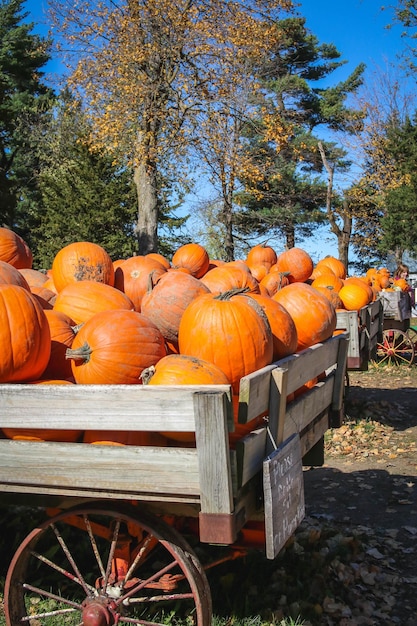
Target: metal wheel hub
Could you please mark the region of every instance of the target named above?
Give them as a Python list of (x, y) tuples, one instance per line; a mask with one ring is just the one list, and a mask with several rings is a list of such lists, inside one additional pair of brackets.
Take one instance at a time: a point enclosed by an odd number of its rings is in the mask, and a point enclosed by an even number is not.
[(111, 626), (116, 623), (115, 617), (111, 606), (112, 602), (110, 599), (102, 598), (88, 598), (83, 602), (82, 619), (84, 626)]

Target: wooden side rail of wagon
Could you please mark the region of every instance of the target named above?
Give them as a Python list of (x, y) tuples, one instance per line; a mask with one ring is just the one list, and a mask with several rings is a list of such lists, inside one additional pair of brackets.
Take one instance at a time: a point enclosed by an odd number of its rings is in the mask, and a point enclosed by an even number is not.
[[(195, 432), (195, 447), (107, 446), (70, 443), (0, 440), (0, 492), (47, 495), (63, 497), (139, 500), (164, 511), (178, 511), (201, 515), (201, 541), (216, 542), (211, 530), (214, 516), (220, 516), (223, 524), (216, 524), (218, 543), (233, 543), (239, 529), (250, 516), (253, 505), (245, 492), (251, 479), (262, 470), (262, 463), (275, 441), (276, 446), (296, 432), (300, 437), (303, 456), (317, 443), (329, 426), (329, 416), (340, 413), (343, 403), (343, 378), (347, 336), (339, 336), (275, 363), (242, 379), (239, 400), (239, 423), (248, 423), (259, 415), (269, 415), (264, 425), (240, 440), (230, 449), (228, 435), (234, 428), (231, 391), (227, 386), (187, 387), (127, 386), (70, 386), (0, 385), (0, 428), (43, 428), (84, 430), (159, 431)], [(286, 397), (317, 376), (322, 376), (315, 386), (288, 405)], [(211, 523), (205, 524), (205, 515)]]
[(370, 362), (376, 358), (377, 347), (382, 338), (383, 324), (383, 310), (381, 300), (376, 300), (357, 311), (337, 311), (337, 322), (336, 329), (348, 331), (350, 336), (347, 363), (347, 370), (358, 370), (367, 371)]

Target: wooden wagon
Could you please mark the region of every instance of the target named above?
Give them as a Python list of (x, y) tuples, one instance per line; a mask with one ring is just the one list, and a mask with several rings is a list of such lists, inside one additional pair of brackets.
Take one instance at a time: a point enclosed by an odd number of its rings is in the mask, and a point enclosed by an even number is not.
[(349, 334), (349, 346), (347, 360), (347, 369), (364, 371), (368, 370), (369, 362), (375, 360), (377, 352), (378, 346), (382, 339), (383, 325), (383, 309), (381, 300), (377, 300), (356, 311), (338, 310), (336, 330), (346, 330)]
[[(36, 385), (0, 384), (0, 428), (90, 429), (170, 433), (178, 439), (185, 432), (192, 441), (184, 444), (172, 440), (170, 445), (120, 446), (0, 439), (0, 491), (3, 502), (41, 507), (45, 518), (22, 540), (8, 567), (4, 595), (7, 626), (58, 623), (47, 621), (64, 615), (65, 623), (98, 626), (117, 624), (161, 624), (170, 611), (187, 616), (186, 623), (210, 626), (212, 619), (211, 595), (204, 567), (189, 542), (228, 546), (233, 557), (254, 546), (264, 550), (267, 558), (274, 559), (304, 517), (303, 462), (311, 465), (323, 463), (323, 436), (328, 427), (339, 425), (342, 416), (348, 337), (345, 333), (259, 370), (241, 380), (237, 426), (230, 386), (197, 387)], [(235, 431), (246, 426), (254, 430), (239, 438)]]

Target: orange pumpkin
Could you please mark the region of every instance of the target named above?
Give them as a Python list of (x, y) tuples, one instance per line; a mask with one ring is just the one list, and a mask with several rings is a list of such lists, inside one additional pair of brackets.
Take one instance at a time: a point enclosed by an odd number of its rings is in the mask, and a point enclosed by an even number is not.
[(31, 268), (20, 268), (19, 271), (26, 281), (30, 288), (36, 286), (34, 287), (39, 287), (43, 286), (48, 279), (48, 275), (44, 272)]
[(219, 293), (229, 291), (235, 289), (241, 289), (246, 288), (253, 293), (260, 293), (259, 284), (255, 277), (248, 271), (241, 266), (229, 264), (225, 264), (214, 268), (209, 271), (200, 279), (203, 284), (207, 286), (212, 293)]
[(365, 283), (360, 284), (360, 282), (354, 281), (349, 279), (339, 292), (339, 296), (343, 303), (344, 308), (347, 310), (358, 310), (370, 303), (370, 297), (368, 287)]
[(14, 284), (22, 287), (28, 290), (31, 290), (26, 280), (19, 270), (9, 263), (4, 261), (0, 261), (0, 284)]
[(53, 291), (47, 288), (40, 286), (34, 286), (30, 288), (32, 295), (34, 295), (41, 305), (43, 309), (52, 309), (54, 304), (56, 300), (57, 294)]
[(271, 327), (273, 338), (273, 360), (276, 361), (295, 352), (297, 348), (298, 342), (297, 330), (294, 321), (286, 309), (275, 300), (268, 296), (264, 296), (257, 294), (250, 294), (247, 296), (254, 299), (263, 309)]
[(66, 379), (72, 377), (71, 361), (66, 358), (66, 352), (67, 348), (71, 347), (77, 331), (75, 323), (69, 316), (62, 312), (55, 310), (45, 310), (45, 315), (49, 324), (51, 339), (51, 354), (46, 368), (43, 374), (43, 378)]
[(53, 260), (52, 269), (52, 276), (55, 287), (58, 292), (69, 284), (87, 280), (91, 281), (95, 281), (113, 286), (114, 282), (114, 269), (112, 261), (108, 253), (100, 245), (90, 242), (74, 242), (60, 249)]
[(343, 262), (333, 256), (329, 255), (318, 262), (316, 266), (316, 269), (324, 266), (330, 268), (335, 275), (342, 279), (345, 279), (347, 273), (346, 268)]
[(57, 294), (54, 306), (54, 310), (62, 312), (68, 315), (77, 324), (82, 324), (92, 317), (94, 314), (102, 311), (119, 309), (130, 310), (134, 309), (133, 303), (128, 296), (114, 287), (100, 282), (86, 280), (75, 283), (70, 283)]
[(250, 268), (258, 265), (262, 265), (266, 267), (267, 271), (269, 271), (272, 265), (276, 263), (277, 259), (277, 255), (274, 249), (266, 244), (267, 243), (263, 243), (255, 246), (250, 249), (247, 255), (246, 262)]
[(123, 310), (108, 310), (96, 314), (82, 325), (75, 337), (71, 348), (67, 349), (66, 356), (71, 359), (72, 373), (77, 384), (141, 384), (140, 375), (144, 369), (156, 364), (166, 353), (164, 339), (158, 328), (143, 315), (135, 311)]
[(32, 267), (33, 257), (31, 250), (22, 237), (13, 231), (5, 227), (0, 227), (0, 260), (9, 263), (17, 269)]
[(141, 312), (154, 322), (159, 329), (167, 342), (177, 347), (179, 325), (183, 313), (187, 307), (196, 297), (205, 293), (209, 293), (209, 288), (200, 280), (189, 274), (175, 270), (171, 270), (160, 277), (156, 284), (150, 279), (148, 290), (143, 297), (141, 305)]
[(273, 352), (273, 339), (269, 322), (261, 307), (253, 299), (241, 297), (232, 291), (216, 295), (211, 293), (199, 296), (187, 307), (181, 319), (178, 336), (180, 353), (192, 356), (211, 362), (223, 371), (232, 385), (234, 393), (238, 394), (240, 378), (272, 362)]
[(169, 261), (166, 257), (159, 253), (148, 253), (146, 256), (151, 259), (154, 260), (158, 261), (166, 270), (170, 269), (171, 265)]
[(48, 363), (51, 347), (49, 326), (44, 311), (33, 295), (26, 289), (17, 285), (1, 284), (0, 289), (0, 318), (2, 322), (0, 326), (0, 343), (2, 347), (2, 353), (0, 363), (0, 383), (21, 382), (39, 379), (42, 375)]
[(336, 292), (340, 291), (344, 284), (343, 280), (337, 276), (333, 273), (329, 273), (327, 274), (322, 274), (313, 280), (311, 284), (314, 288), (322, 287), (331, 289)]
[(271, 271), (261, 280), (260, 285), (261, 288), (265, 288), (270, 296), (272, 296), (278, 291), (284, 287), (289, 284), (288, 275), (277, 270)]
[(154, 282), (167, 271), (163, 264), (159, 261), (147, 255), (137, 255), (126, 260), (116, 269), (114, 286), (128, 297), (133, 304), (136, 311), (140, 313), (142, 300), (148, 288), (149, 277), (152, 275)]
[(197, 243), (188, 243), (178, 248), (172, 258), (172, 267), (177, 268), (186, 268), (195, 278), (201, 278), (208, 270), (210, 262), (208, 253), (204, 247)]
[(272, 298), (280, 303), (289, 313), (293, 319), (297, 329), (298, 339), (297, 351), (307, 348), (317, 343), (322, 342), (331, 337), (336, 327), (336, 313), (335, 309), (328, 299), (311, 286), (305, 283), (293, 283), (276, 293)]
[(339, 309), (343, 309), (343, 303), (339, 296), (339, 293), (330, 287), (324, 287), (318, 286), (314, 287), (314, 282), (312, 286), (329, 300), (336, 310)]
[(313, 262), (309, 254), (304, 250), (297, 247), (293, 247), (283, 252), (278, 256), (276, 265), (279, 271), (287, 274), (289, 283), (300, 282), (304, 282), (311, 276), (313, 269)]

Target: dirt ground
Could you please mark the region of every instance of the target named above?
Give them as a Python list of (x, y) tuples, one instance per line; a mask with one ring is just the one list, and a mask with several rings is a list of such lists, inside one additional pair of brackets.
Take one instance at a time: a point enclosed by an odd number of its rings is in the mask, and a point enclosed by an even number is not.
[[(417, 626), (417, 364), (411, 367), (371, 368), (366, 372), (349, 372), (345, 403), (346, 416), (342, 427), (328, 431), (325, 438), (325, 463), (323, 467), (304, 468), (306, 515), (298, 530), (273, 562), (254, 555), (232, 568), (229, 562), (220, 570), (214, 570), (210, 578), (215, 613), (232, 614), (246, 617), (260, 615), (264, 624), (280, 624), (283, 617), (301, 618), (304, 626)], [(258, 622), (242, 621), (249, 624)]]
[(340, 584), (339, 598), (331, 597), (323, 606), (322, 623), (352, 626), (363, 624), (413, 626), (417, 625), (417, 418), (417, 365), (409, 367), (371, 368), (366, 372), (349, 372), (349, 382), (346, 393), (346, 420), (342, 427), (329, 432), (326, 441), (325, 466), (305, 470), (305, 484), (307, 524), (321, 521), (338, 529), (342, 535), (359, 538), (360, 546), (356, 555), (352, 552), (350, 561), (336, 565), (336, 571)]

